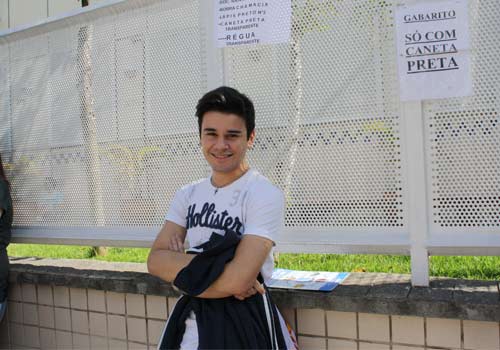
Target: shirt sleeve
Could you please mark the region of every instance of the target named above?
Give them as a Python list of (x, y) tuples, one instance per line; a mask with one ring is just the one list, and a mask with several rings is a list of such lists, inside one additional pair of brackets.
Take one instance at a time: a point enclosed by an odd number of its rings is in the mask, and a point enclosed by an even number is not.
[(271, 240), (274, 242), (283, 228), (284, 224), (284, 197), (282, 191), (270, 184), (269, 186), (261, 186), (250, 191), (247, 206), (245, 225), (245, 230), (244, 234), (258, 235)]
[(188, 202), (186, 196), (186, 189), (181, 187), (175, 194), (170, 204), (170, 207), (165, 217), (165, 221), (170, 221), (175, 223), (183, 227), (186, 227), (187, 205)]

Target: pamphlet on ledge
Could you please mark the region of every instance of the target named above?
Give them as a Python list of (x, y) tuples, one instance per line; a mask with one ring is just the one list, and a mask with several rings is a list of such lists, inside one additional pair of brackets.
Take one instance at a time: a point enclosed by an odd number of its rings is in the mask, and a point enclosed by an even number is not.
[(265, 284), (269, 287), (274, 288), (291, 289), (323, 291), (331, 291), (349, 276), (349, 273), (345, 272), (335, 272), (313, 271), (306, 271), (290, 270), (277, 268), (274, 271), (270, 280)]

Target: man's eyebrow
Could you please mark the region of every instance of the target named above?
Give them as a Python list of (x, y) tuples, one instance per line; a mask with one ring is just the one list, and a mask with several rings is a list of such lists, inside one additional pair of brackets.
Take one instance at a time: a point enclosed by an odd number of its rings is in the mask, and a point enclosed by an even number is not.
[[(237, 129), (231, 129), (227, 131), (227, 134), (239, 135), (242, 134), (242, 131)], [(208, 128), (210, 127), (203, 129), (203, 132), (216, 132), (218, 131), (214, 128)]]

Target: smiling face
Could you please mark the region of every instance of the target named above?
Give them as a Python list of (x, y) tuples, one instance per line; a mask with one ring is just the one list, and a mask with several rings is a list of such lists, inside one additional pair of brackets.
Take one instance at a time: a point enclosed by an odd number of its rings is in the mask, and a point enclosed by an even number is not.
[(239, 178), (246, 170), (245, 155), (248, 148), (253, 144), (255, 133), (251, 133), (247, 140), (247, 133), (244, 119), (235, 114), (225, 113), (214, 111), (209, 111), (204, 114), (201, 126), (201, 144), (203, 153), (213, 172), (212, 176), (212, 180), (216, 186), (224, 186)]

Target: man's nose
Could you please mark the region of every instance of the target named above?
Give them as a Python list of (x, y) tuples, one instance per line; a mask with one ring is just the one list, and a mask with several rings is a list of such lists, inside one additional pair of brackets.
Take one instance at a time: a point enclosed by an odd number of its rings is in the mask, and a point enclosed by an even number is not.
[(224, 149), (228, 147), (228, 144), (226, 139), (222, 136), (220, 137), (218, 137), (216, 141), (216, 147), (219, 149)]

